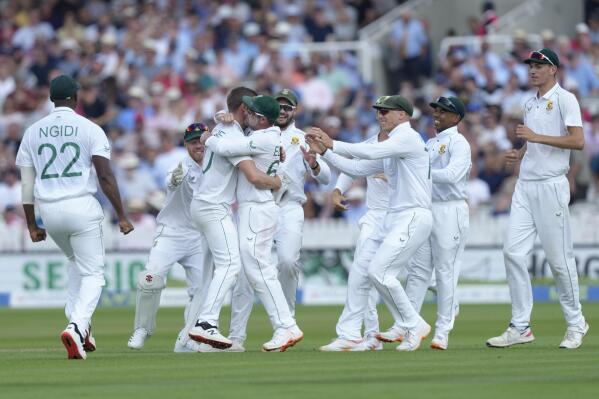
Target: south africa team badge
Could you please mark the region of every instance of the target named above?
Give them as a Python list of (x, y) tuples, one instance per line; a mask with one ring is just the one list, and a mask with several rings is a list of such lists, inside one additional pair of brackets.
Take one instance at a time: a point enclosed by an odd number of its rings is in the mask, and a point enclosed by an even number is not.
[(439, 154), (441, 155), (445, 153), (446, 151), (446, 144), (442, 144), (441, 146), (440, 144), (439, 150)]

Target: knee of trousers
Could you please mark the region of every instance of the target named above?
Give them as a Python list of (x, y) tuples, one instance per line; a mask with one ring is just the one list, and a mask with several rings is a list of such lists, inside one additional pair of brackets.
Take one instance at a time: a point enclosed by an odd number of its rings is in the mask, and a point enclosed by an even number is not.
[(503, 253), (505, 261), (506, 269), (514, 268), (512, 267), (516, 266), (527, 267), (528, 254), (515, 251), (513, 247), (504, 246)]
[(384, 271), (376, 266), (372, 267), (372, 264), (368, 269), (368, 277), (373, 284), (383, 285), (385, 280)]
[(165, 281), (163, 277), (159, 275), (146, 272), (147, 271), (142, 271), (138, 274), (137, 285), (138, 289), (144, 291), (157, 291), (161, 290), (165, 288)]
[(278, 254), (278, 266), (279, 272), (287, 273), (292, 274), (298, 274), (300, 267), (299, 262), (296, 254)]

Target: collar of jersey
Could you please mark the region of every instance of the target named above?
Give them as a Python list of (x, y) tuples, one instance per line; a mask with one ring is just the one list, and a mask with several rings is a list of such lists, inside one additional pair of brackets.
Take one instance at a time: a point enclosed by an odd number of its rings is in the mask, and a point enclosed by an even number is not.
[[(549, 91), (544, 94), (541, 98), (545, 99), (549, 99), (559, 88), (559, 83), (556, 83)], [(541, 99), (537, 97), (537, 99), (538, 99), (540, 100)]]
[(401, 123), (394, 128), (389, 134), (389, 137), (391, 137), (401, 131), (407, 131), (412, 129), (409, 121), (408, 121)]
[(457, 133), (458, 133), (457, 129), (457, 125), (450, 127), (442, 131), (436, 135), (436, 138), (440, 138)]
[(74, 113), (75, 112), (72, 108), (68, 107), (61, 106), (59, 107), (55, 107), (53, 111), (52, 112), (66, 111)]

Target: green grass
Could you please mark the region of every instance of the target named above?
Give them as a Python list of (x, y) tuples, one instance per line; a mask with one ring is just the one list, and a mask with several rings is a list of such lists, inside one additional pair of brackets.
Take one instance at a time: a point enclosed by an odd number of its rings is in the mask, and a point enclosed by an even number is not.
[[(486, 339), (503, 331), (509, 318), (509, 307), (505, 305), (463, 305), (451, 338), (449, 351), (430, 351), (428, 339), (416, 353), (398, 353), (393, 345), (387, 344), (382, 352), (358, 353), (319, 353), (316, 348), (332, 339), (340, 307), (300, 307), (296, 313), (306, 339), (286, 353), (260, 353), (259, 348), (271, 335), (270, 326), (262, 308), (257, 307), (250, 323), (247, 353), (199, 354), (173, 354), (171, 350), (182, 321), (182, 309), (160, 309), (157, 332), (139, 353), (125, 347), (133, 321), (133, 309), (99, 309), (94, 317), (95, 335), (99, 349), (89, 355), (87, 361), (69, 361), (58, 337), (66, 322), (61, 310), (22, 310), (0, 309), (0, 398), (148, 398), (456, 398), (596, 398), (599, 387), (599, 304), (584, 304), (584, 311), (592, 328), (581, 349), (574, 351), (557, 349), (565, 328), (558, 304), (535, 305), (533, 325), (536, 341), (532, 344), (506, 349), (488, 349), (483, 345)], [(429, 321), (434, 320), (434, 306), (426, 305), (422, 315)], [(389, 313), (381, 306), (382, 329), (390, 325)], [(224, 320), (222, 330), (228, 329)]]

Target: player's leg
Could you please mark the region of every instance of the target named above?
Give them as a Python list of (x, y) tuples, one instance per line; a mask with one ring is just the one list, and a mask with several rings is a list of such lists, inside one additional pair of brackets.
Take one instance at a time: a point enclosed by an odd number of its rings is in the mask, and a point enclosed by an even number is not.
[(423, 302), (432, 280), (433, 272), (433, 264), (430, 237), (416, 252), (414, 256), (409, 263), (408, 268), (405, 291), (415, 310), (420, 313)]
[(160, 225), (157, 230), (145, 269), (139, 272), (137, 278), (137, 283), (136, 304), (134, 322), (134, 331), (128, 342), (128, 347), (132, 349), (142, 349), (147, 338), (152, 335), (155, 328), (157, 314), (159, 306), (161, 294), (166, 285), (166, 277), (170, 269), (180, 256), (180, 249), (178, 248), (176, 239), (164, 225)]
[(260, 299), (268, 315), (274, 330), (274, 337), (262, 347), (264, 351), (284, 351), (287, 347), (292, 346), (304, 337), (299, 329), (292, 315), (280, 284), (277, 269), (272, 259), (272, 251), (273, 237), (278, 215), (278, 207), (273, 203), (271, 204), (241, 204), (239, 211), (240, 250), (243, 266), (247, 279), (254, 288)]
[(177, 337), (174, 348), (174, 352), (197, 352), (201, 351), (201, 345), (189, 338), (188, 334), (188, 330), (195, 325), (197, 318), (202, 298), (204, 297), (212, 277), (213, 270), (212, 263), (212, 257), (206, 243), (204, 238), (197, 232), (191, 232), (184, 237), (180, 237), (181, 245), (185, 245), (188, 249), (188, 253), (182, 258), (179, 261), (186, 274), (187, 289), (189, 298), (184, 310), (184, 326)]
[(377, 235), (369, 234), (356, 251), (353, 263), (350, 272), (348, 280), (348, 289), (345, 306), (336, 326), (337, 337), (329, 344), (320, 347), (320, 351), (348, 351), (360, 344), (362, 337), (361, 330), (365, 312), (367, 310), (369, 294), (372, 288), (372, 284), (369, 280), (367, 271), (369, 263), (379, 248), (381, 241)]
[(233, 221), (230, 209), (224, 205), (214, 206), (196, 201), (192, 201), (191, 208), (191, 213), (195, 223), (200, 229), (205, 238), (214, 260), (214, 274), (201, 307), (196, 325), (189, 330), (190, 337), (197, 341), (206, 343), (214, 347), (225, 349), (231, 346), (232, 342), (218, 331), (218, 325), (221, 309), (227, 294), (232, 288), (235, 282), (241, 266), (237, 229)]
[(203, 237), (198, 244), (200, 248), (199, 252), (182, 261), (191, 268), (197, 269), (199, 266), (201, 275), (199, 287), (194, 290), (191, 294), (190, 301), (186, 307), (185, 325), (179, 333), (174, 348), (174, 352), (196, 352), (200, 350), (200, 345), (189, 337), (189, 332), (195, 325), (200, 313), (201, 307), (205, 299), (208, 289), (213, 277), (214, 267), (211, 253), (205, 240)]
[[(371, 256), (365, 259), (360, 263), (358, 262), (366, 242), (372, 235), (384, 218), (384, 214), (379, 217), (376, 212), (370, 211), (359, 221), (360, 232), (356, 244), (353, 261), (349, 272), (348, 282), (345, 305), (336, 326), (337, 338), (327, 345), (319, 348), (323, 351), (352, 350), (362, 349), (367, 350), (378, 349), (382, 346), (375, 337), (379, 330), (378, 317), (376, 306), (378, 299), (378, 294), (368, 278), (367, 269)], [(364, 322), (364, 339), (360, 340), (362, 338), (360, 333), (362, 321)], [(374, 254), (373, 244), (370, 244), (370, 252)], [(381, 243), (377, 241), (376, 248)]]
[(247, 337), (247, 326), (254, 303), (254, 290), (250, 284), (242, 267), (233, 291), (231, 301), (231, 317), (229, 335), (229, 339), (234, 342), (231, 348), (235, 347), (236, 351), (244, 351), (243, 345)]
[(430, 333), (430, 326), (421, 318), (412, 305), (397, 277), (402, 268), (407, 267), (408, 263), (418, 249), (429, 237), (432, 225), (432, 217), (429, 210), (421, 209), (415, 209), (387, 216), (385, 227), (388, 232), (370, 264), (368, 270), (369, 276), (392, 314), (397, 324), (406, 330), (406, 334), (398, 350), (405, 351), (413, 351), (419, 347), (422, 339)]
[(295, 312), (296, 295), (301, 268), (300, 259), (300, 253), (302, 242), (304, 215), (302, 206), (298, 203), (289, 203), (280, 208), (277, 228), (275, 234), (275, 245), (278, 261), (278, 278), (293, 316)]
[(532, 342), (534, 337), (530, 328), (530, 319), (533, 303), (531, 283), (528, 270), (528, 263), (534, 244), (536, 233), (529, 197), (527, 192), (530, 187), (531, 183), (518, 181), (512, 200), (511, 208), (503, 251), (507, 278), (512, 304), (512, 318), (507, 330), (500, 336), (490, 338), (487, 342), (487, 346), (494, 347), (504, 347), (522, 343)]
[(466, 202), (433, 204), (433, 229), (430, 240), (435, 268), (437, 292), (437, 317), (435, 329), (435, 335), (430, 346), (435, 349), (447, 349), (449, 334), (454, 324), (457, 299), (456, 293), (461, 259), (464, 250), (469, 224), (469, 210)]
[(539, 192), (538, 200), (533, 209), (533, 214), (538, 233), (554, 278), (561, 307), (564, 314), (568, 330), (560, 347), (570, 349), (578, 348), (582, 343), (582, 339), (588, 330), (588, 326), (582, 312), (579, 295), (578, 275), (574, 255), (571, 233), (569, 211), (568, 207), (570, 195), (568, 182), (565, 177), (556, 182), (542, 183), (537, 184)]

